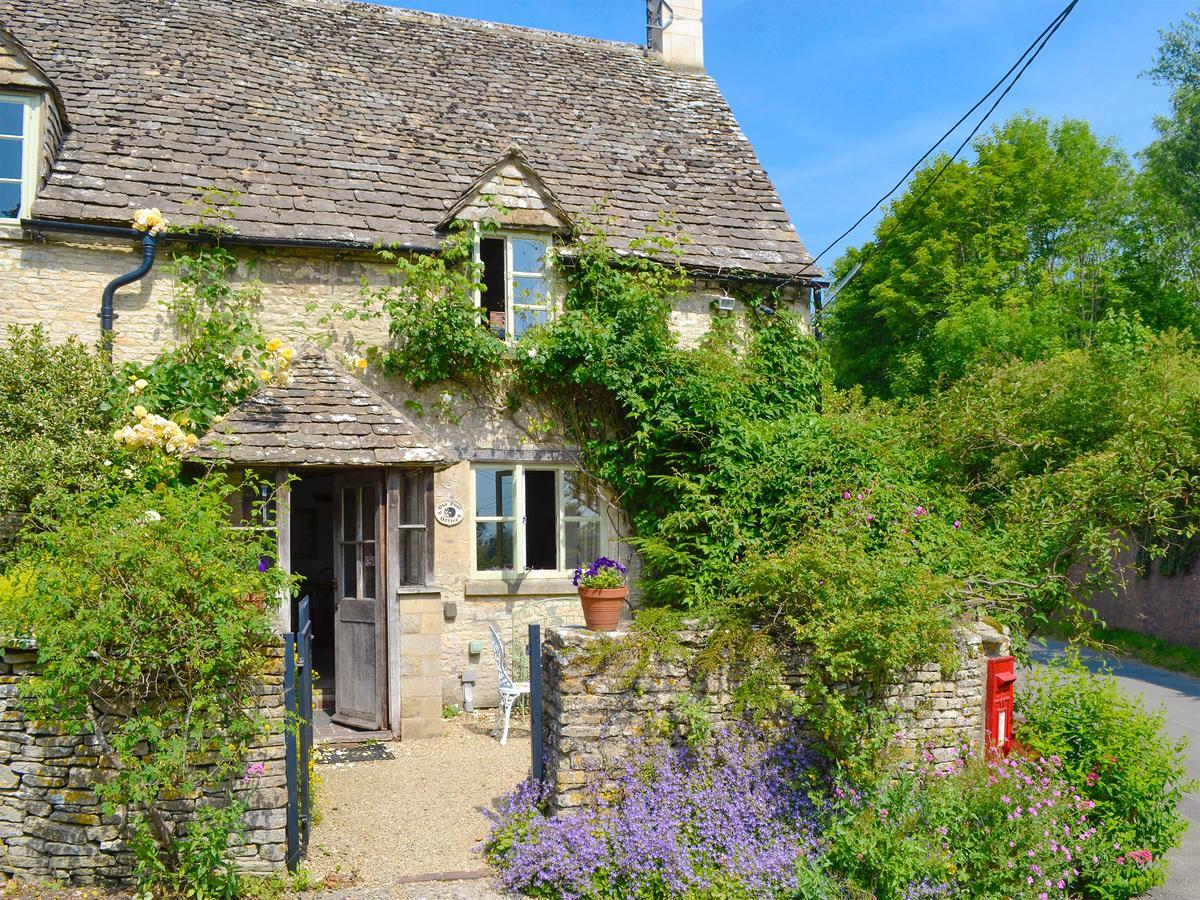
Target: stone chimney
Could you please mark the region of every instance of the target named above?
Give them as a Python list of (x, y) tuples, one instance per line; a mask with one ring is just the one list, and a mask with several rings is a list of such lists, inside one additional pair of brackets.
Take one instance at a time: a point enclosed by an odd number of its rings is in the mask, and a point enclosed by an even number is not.
[(661, 55), (666, 63), (686, 68), (703, 69), (703, 54), (702, 0), (647, 0), (647, 29), (649, 49)]

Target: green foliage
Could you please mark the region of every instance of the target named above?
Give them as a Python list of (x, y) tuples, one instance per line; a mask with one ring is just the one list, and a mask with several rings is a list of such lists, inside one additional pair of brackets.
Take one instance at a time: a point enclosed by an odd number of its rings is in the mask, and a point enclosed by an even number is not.
[(388, 249), (381, 250), (381, 258), (393, 264), (390, 275), (394, 283), (375, 290), (365, 290), (361, 309), (343, 311), (344, 317), (368, 319), (386, 315), (391, 339), (386, 347), (368, 349), (368, 356), (380, 363), (387, 374), (400, 377), (418, 388), (455, 379), (490, 384), (497, 378), (506, 354), (506, 345), (487, 329), (486, 310), (474, 302), (475, 291), (483, 291), (481, 263), (473, 259), (475, 231), (459, 221), (455, 230), (444, 240), (439, 253), (412, 255)]
[[(1141, 699), (1125, 693), (1110, 675), (1092, 675), (1076, 655), (1035, 670), (1021, 684), (1016, 706), (1025, 718), (1017, 737), (1044, 757), (1061, 760), (1062, 775), (1096, 805), (1090, 818), (1099, 825), (1105, 846), (1124, 851), (1095, 873), (1086, 897), (1123, 898), (1137, 895), (1164, 881), (1166, 869), (1161, 855), (1177, 844), (1188, 822), (1176, 809), (1183, 796), (1197, 786), (1185, 774), (1185, 740), (1173, 740), (1165, 733), (1166, 710), (1147, 711)], [(1125, 854), (1142, 850), (1150, 850), (1154, 856), (1149, 865), (1139, 865)]]
[(113, 458), (112, 430), (114, 417), (111, 401), (112, 372), (103, 354), (73, 339), (60, 344), (52, 343), (40, 325), (30, 329), (9, 326), (6, 343), (0, 345), (0, 512), (21, 511), (50, 486), (69, 491), (87, 487), (102, 477), (103, 460)]
[(915, 175), (908, 190), (887, 210), (872, 242), (848, 252), (834, 268), (841, 275), (861, 260), (860, 273), (840, 292), (823, 325), (840, 383), (860, 385), (878, 395), (909, 396), (927, 394), (940, 383), (957, 379), (979, 363), (998, 363), (1012, 357), (1031, 360), (1068, 348), (1086, 346), (1109, 311), (1136, 308), (1145, 321), (1159, 327), (1192, 325), (1196, 311), (1147, 287), (1147, 275), (1124, 249), (1136, 236), (1133, 174), (1128, 162), (1112, 141), (1099, 140), (1084, 122), (1069, 119), (1053, 126), (1046, 119), (1015, 117), (976, 142), (974, 162), (955, 161), (930, 189), (929, 184), (945, 159), (935, 160)]
[(218, 244), (194, 246), (189, 252), (176, 254), (171, 262), (175, 288), (168, 308), (179, 340), (148, 363), (127, 363), (122, 371), (131, 385), (140, 378), (149, 384), (142, 390), (130, 390), (137, 402), (158, 413), (201, 431), (247, 396), (261, 383), (258, 373), (265, 366), (265, 342), (256, 316), (261, 289), (253, 278), (234, 286), (240, 267), (239, 259), (227, 248)]
[(1017, 362), (977, 372), (918, 408), (932, 452), (930, 469), (936, 481), (963, 484), (973, 507), (1004, 547), (1009, 568), (1026, 574), (1034, 589), (1028, 594), (1034, 623), (1076, 607), (1073, 601), (1112, 584), (1111, 558), (1137, 535), (1152, 556), (1161, 557), (1169, 546), (1189, 541), (1196, 532), (1195, 498), (1200, 476), (1200, 432), (1193, 412), (1200, 400), (1200, 359), (1189, 336), (1170, 333), (1157, 335), (1125, 317), (1115, 316), (1103, 322), (1094, 347), (1069, 351), (1034, 362)]
[(242, 802), (234, 801), (222, 806), (207, 805), (199, 807), (180, 838), (175, 843), (177, 870), (166, 870), (152, 843), (146, 846), (144, 852), (138, 854), (140, 884), (147, 888), (166, 888), (179, 896), (195, 900), (231, 900), (242, 895), (242, 878), (236, 863), (228, 854), (228, 845), (245, 837), (243, 817), (247, 809)]
[(1156, 63), (1147, 73), (1157, 82), (1167, 84), (1179, 89), (1200, 89), (1200, 12), (1192, 11), (1180, 22), (1171, 28), (1160, 31), (1161, 42)]
[(200, 433), (208, 429), (215, 419), (246, 398), (262, 382), (282, 379), (290, 362), (290, 347), (283, 356), (278, 341), (267, 343), (257, 317), (262, 293), (254, 259), (242, 260), (220, 241), (231, 232), (240, 194), (207, 187), (189, 201), (198, 216), (194, 225), (174, 230), (177, 235), (194, 235), (195, 242), (173, 253), (168, 268), (173, 280), (173, 295), (164, 304), (177, 338), (149, 362), (131, 362), (122, 367), (123, 386), (129, 397), (117, 397), (127, 405), (134, 402)]
[(1093, 822), (1085, 800), (1074, 791), (1053, 764), (1020, 760), (983, 762), (968, 750), (952, 769), (939, 771), (927, 765), (889, 773), (861, 785), (836, 785), (828, 808), (824, 836), (826, 864), (865, 896), (885, 900), (931, 897), (992, 898), (1074, 897), (1091, 872), (1091, 856), (1105, 856), (1101, 839), (1088, 828)]
[(230, 529), (229, 485), (215, 474), (197, 483), (130, 489), (116, 501), (79, 495), (64, 499), (50, 528), (28, 530), (0, 592), (0, 628), (8, 635), (36, 635), (40, 672), (25, 685), (30, 714), (68, 730), (93, 732), (106, 764), (105, 776), (94, 788), (108, 810), (126, 809), (145, 825), (142, 861), (150, 881), (171, 872), (207, 897), (227, 892), (212, 881), (194, 881), (198, 868), (212, 872), (214, 834), (223, 820), (216, 811), (204, 814), (184, 836), (171, 834), (161, 803), (222, 788), (239, 776), (246, 748), (267, 727), (253, 707), (255, 678), (267, 671), (277, 597), (289, 586), (288, 577), (275, 567), (260, 573), (259, 562), (273, 553), (272, 533)]

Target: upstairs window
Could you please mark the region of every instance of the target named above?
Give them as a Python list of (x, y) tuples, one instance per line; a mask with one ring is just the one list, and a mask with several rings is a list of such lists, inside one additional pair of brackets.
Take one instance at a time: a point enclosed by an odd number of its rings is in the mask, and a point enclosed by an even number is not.
[(34, 188), (37, 157), (35, 119), (38, 103), (38, 97), (0, 93), (0, 220), (17, 220), (27, 215)]
[(482, 287), (477, 302), (486, 310), (488, 326), (499, 337), (506, 340), (519, 339), (530, 327), (549, 321), (552, 306), (546, 257), (549, 244), (548, 238), (536, 235), (505, 234), (494, 236), (481, 236), (478, 242), (478, 260), (482, 265)]

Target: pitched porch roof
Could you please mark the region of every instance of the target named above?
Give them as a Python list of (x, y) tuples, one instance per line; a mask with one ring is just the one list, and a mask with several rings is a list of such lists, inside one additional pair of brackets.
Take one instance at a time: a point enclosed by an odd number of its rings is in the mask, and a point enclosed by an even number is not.
[(220, 460), (236, 464), (260, 466), (291, 465), (369, 466), (414, 463), (445, 465), (456, 459), (392, 404), (353, 377), (335, 367), (318, 348), (306, 347), (294, 358), (290, 382), (285, 386), (263, 386), (200, 439), (188, 456), (196, 460)]

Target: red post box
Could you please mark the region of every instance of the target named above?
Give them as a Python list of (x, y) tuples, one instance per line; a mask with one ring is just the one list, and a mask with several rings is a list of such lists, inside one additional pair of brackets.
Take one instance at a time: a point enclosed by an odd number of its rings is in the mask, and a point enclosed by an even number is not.
[(1015, 680), (1015, 658), (1011, 656), (988, 658), (985, 697), (985, 747), (988, 754), (1007, 755), (1012, 742)]

